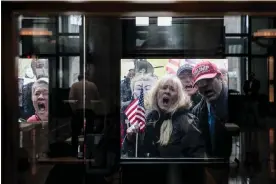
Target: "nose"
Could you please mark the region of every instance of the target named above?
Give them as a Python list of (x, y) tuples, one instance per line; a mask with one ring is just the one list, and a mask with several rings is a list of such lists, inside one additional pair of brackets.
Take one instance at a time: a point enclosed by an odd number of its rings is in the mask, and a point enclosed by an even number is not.
[(38, 97), (38, 99), (44, 99), (44, 95), (41, 93)]
[(170, 89), (168, 88), (166, 88), (165, 91), (165, 93), (170, 93)]

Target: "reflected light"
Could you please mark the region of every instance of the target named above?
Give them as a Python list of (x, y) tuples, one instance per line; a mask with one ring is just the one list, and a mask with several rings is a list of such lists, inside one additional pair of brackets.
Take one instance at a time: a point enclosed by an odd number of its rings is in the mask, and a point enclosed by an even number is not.
[[(274, 80), (274, 57), (270, 56), (268, 59), (268, 64), (269, 76), (269, 80), (272, 81)], [(270, 83), (269, 88), (269, 102), (273, 103), (274, 101), (274, 84), (272, 83)]]
[(53, 32), (52, 34), (52, 31), (48, 31), (47, 29), (39, 28), (23, 28), (21, 29), (19, 34), (22, 36), (52, 36)]
[(273, 178), (275, 177), (275, 163), (274, 159), (275, 161), (274, 152), (274, 138), (275, 140), (274, 135), (275, 137), (274, 133), (274, 129), (272, 128), (270, 129), (269, 130), (269, 137), (270, 153), (270, 159), (269, 164), (270, 168), (269, 168), (272, 179)]
[(172, 24), (172, 17), (158, 17), (157, 21), (157, 25), (160, 26), (171, 26)]
[(253, 37), (259, 37), (272, 38), (276, 38), (276, 29), (264, 29), (256, 31), (253, 35), (255, 36)]
[(136, 17), (135, 22), (137, 27), (138, 26), (149, 26), (149, 17)]

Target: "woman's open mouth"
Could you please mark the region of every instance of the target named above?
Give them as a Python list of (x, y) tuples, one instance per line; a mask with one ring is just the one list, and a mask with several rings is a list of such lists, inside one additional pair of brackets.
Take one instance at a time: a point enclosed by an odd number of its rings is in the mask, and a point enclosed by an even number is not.
[(38, 102), (38, 110), (44, 112), (46, 110), (46, 106), (44, 102)]
[(164, 105), (168, 105), (170, 100), (168, 97), (163, 97), (163, 100), (162, 101)]

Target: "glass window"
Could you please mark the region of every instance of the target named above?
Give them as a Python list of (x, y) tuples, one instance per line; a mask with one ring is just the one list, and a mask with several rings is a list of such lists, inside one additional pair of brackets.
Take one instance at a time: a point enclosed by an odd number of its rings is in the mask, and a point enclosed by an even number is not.
[(264, 17), (252, 17), (251, 24), (252, 33), (253, 33), (261, 29), (264, 29), (273, 28), (273, 20), (272, 18)]
[[(69, 97), (70, 87), (76, 82), (81, 70), (82, 65), (80, 60), (81, 56), (80, 49), (80, 38), (79, 34), (73, 34), (80, 31), (81, 21), (76, 17), (63, 16), (69, 23), (63, 22), (59, 18), (45, 17), (31, 17), (19, 16), (18, 23), (18, 35), (19, 41), (18, 45), (20, 57), (17, 59), (18, 83), (19, 90), (18, 94), (19, 102), (20, 118), (18, 122), (20, 126), (20, 146), (26, 149), (32, 159), (33, 171), (38, 172), (35, 168), (36, 160), (46, 159), (50, 144), (54, 144), (58, 141), (66, 141), (70, 136), (72, 110), (67, 102)], [(56, 32), (60, 25), (67, 29), (66, 34), (59, 36)], [(65, 157), (71, 156), (71, 151), (67, 150)], [(73, 57), (63, 57), (60, 55), (76, 55)], [(49, 150), (57, 154), (62, 150)], [(67, 32), (73, 32), (72, 34)]]
[(268, 95), (268, 66), (267, 57), (263, 57), (261, 58), (252, 58), (251, 63), (251, 71), (255, 73), (256, 77), (260, 82), (260, 89), (259, 93), (261, 94)]
[[(273, 28), (273, 22), (272, 18), (264, 17), (252, 17), (251, 25), (252, 31), (252, 36), (256, 31), (264, 29)], [(263, 55), (267, 54), (267, 49), (265, 48), (260, 46), (254, 42), (252, 42), (252, 55), (256, 54), (257, 55)], [(272, 44), (272, 40), (260, 39), (262, 40), (258, 40), (263, 44), (268, 45)]]
[(228, 76), (229, 80), (228, 81), (229, 89), (233, 89), (238, 91), (241, 92), (242, 92), (241, 88), (243, 83), (241, 73), (242, 69), (242, 65), (241, 62), (243, 62), (243, 61), (241, 57), (227, 57), (228, 61)]
[(71, 15), (69, 16), (59, 16), (59, 33), (78, 33), (80, 32), (80, 28), (82, 25), (82, 16), (80, 15)]
[[(144, 52), (145, 53), (157, 51), (157, 52), (162, 54), (170, 52), (172, 53), (175, 52), (181, 53), (185, 52), (186, 55), (194, 55), (198, 57), (198, 55), (203, 55), (207, 53), (210, 55), (210, 53), (215, 54), (220, 50), (221, 45), (223, 42), (223, 20), (221, 17), (217, 18), (213, 18), (205, 19), (191, 17), (177, 18), (172, 18), (172, 22), (168, 26), (164, 26), (164, 22), (158, 24), (157, 18), (151, 17), (149, 21), (149, 26), (144, 26), (136, 25), (135, 18), (122, 19), (123, 31), (123, 52), (127, 55), (135, 54)], [(171, 19), (167, 19), (166, 23)], [(165, 49), (169, 52), (164, 52)]]
[(64, 53), (76, 54), (79, 55), (80, 53), (80, 37), (78, 36), (60, 36), (59, 39), (59, 45), (60, 43), (59, 50), (62, 53)]
[(225, 29), (225, 33), (241, 33), (242, 29), (241, 30), (242, 22), (242, 17), (240, 16), (224, 16), (224, 23)]
[(246, 54), (247, 52), (247, 45), (248, 39), (245, 37), (226, 37), (226, 46), (225, 48), (226, 54)]
[(78, 56), (76, 57), (60, 57), (59, 62), (59, 88), (69, 88), (71, 87), (73, 83), (78, 82), (78, 76), (80, 73), (80, 57)]
[(22, 56), (28, 56), (34, 53), (39, 54), (54, 54), (56, 51), (56, 31), (55, 27), (56, 21), (54, 18), (48, 17), (29, 17), (19, 16), (19, 22), (20, 22), (18, 26), (19, 30), (19, 55)]

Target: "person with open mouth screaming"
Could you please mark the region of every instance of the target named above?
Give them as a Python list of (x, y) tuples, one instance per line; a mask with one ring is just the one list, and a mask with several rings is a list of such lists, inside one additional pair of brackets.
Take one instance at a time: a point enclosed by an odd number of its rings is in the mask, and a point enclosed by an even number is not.
[(201, 139), (201, 133), (196, 127), (197, 118), (188, 112), (191, 106), (190, 96), (187, 93), (183, 91), (181, 82), (177, 76), (169, 75), (159, 80), (149, 93), (148, 102), (150, 111), (146, 117), (146, 126), (143, 141), (143, 156), (148, 157), (174, 158), (193, 157), (202, 157), (204, 154), (204, 149), (203, 142)]
[(177, 74), (178, 78), (180, 79), (183, 86), (183, 90), (191, 97), (192, 104), (192, 108), (200, 102), (202, 97), (198, 92), (198, 88), (197, 87), (193, 85), (193, 79), (192, 72), (193, 66), (189, 64), (184, 64), (178, 69)]
[(46, 78), (42, 78), (36, 81), (35, 81), (32, 87), (32, 97), (33, 105), (35, 110), (35, 114), (28, 118), (27, 122), (47, 121), (48, 121), (48, 79)]

